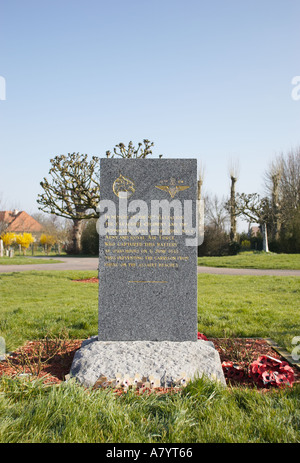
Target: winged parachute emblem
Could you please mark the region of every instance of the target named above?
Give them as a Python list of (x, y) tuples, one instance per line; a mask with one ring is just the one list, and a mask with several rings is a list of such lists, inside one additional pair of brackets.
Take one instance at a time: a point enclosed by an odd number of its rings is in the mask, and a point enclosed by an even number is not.
[(174, 198), (177, 193), (181, 191), (183, 191), (189, 188), (190, 188), (190, 186), (186, 186), (176, 185), (177, 186), (171, 185), (161, 185), (159, 186), (154, 186), (157, 188), (163, 191), (165, 191), (169, 193), (172, 199), (173, 198)]

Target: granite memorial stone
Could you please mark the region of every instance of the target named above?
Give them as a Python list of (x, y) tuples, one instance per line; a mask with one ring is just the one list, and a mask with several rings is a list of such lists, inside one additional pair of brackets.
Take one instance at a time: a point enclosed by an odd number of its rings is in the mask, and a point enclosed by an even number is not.
[(83, 342), (82, 347), (76, 352), (69, 375), (88, 387), (105, 384), (126, 386), (144, 381), (148, 384), (154, 384), (166, 387), (186, 383), (190, 379), (204, 375), (225, 385), (225, 379), (218, 353), (211, 342), (197, 339), (197, 204), (197, 161), (193, 159), (101, 159), (100, 170), (100, 185), (101, 197), (97, 227), (99, 234), (99, 288), (98, 335)]
[[(100, 169), (101, 199), (110, 201), (116, 206), (111, 210), (107, 209), (105, 218), (115, 224), (112, 215), (116, 211), (116, 234), (100, 235), (99, 257), (99, 340), (108, 341), (150, 340), (155, 341), (197, 341), (197, 246), (186, 246), (188, 237), (184, 225), (184, 218), (190, 213), (195, 226), (197, 187), (197, 161), (193, 159), (154, 159), (102, 159)], [(122, 193), (127, 193), (127, 202), (122, 200)], [(119, 234), (122, 227), (123, 234)]]

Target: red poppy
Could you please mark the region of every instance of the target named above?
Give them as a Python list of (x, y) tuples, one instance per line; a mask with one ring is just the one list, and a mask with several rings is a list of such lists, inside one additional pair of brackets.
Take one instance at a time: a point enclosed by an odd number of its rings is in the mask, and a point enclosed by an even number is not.
[(287, 379), (285, 375), (283, 374), (277, 373), (279, 372), (274, 372), (275, 380), (276, 385), (280, 386), (285, 384), (287, 383)]
[(279, 360), (275, 358), (271, 357), (269, 357), (269, 363), (272, 367), (276, 367), (281, 364), (284, 363)]
[(270, 362), (268, 362), (268, 357), (264, 355), (259, 357), (258, 356), (257, 362), (261, 365), (266, 365)]
[(208, 341), (207, 337), (203, 334), (199, 332), (197, 334), (197, 338), (200, 339), (207, 341)]
[(263, 383), (266, 385), (270, 384), (275, 382), (275, 378), (273, 372), (271, 371), (264, 371), (261, 375)]
[(249, 370), (249, 375), (258, 385), (265, 386), (282, 386), (287, 385), (292, 386), (294, 379), (294, 371), (287, 362), (284, 362), (269, 356), (260, 356), (257, 360), (251, 363)]
[(233, 364), (233, 362), (223, 362), (222, 365), (225, 377), (227, 377), (229, 379), (237, 380), (237, 381), (241, 380), (244, 376), (244, 369), (240, 366), (236, 364)]
[(230, 362), (224, 362), (222, 363), (222, 367), (226, 369), (227, 368), (231, 368), (233, 366), (233, 362), (229, 361)]
[(240, 379), (244, 378), (245, 374), (244, 369), (241, 367), (237, 365), (234, 365), (234, 376), (236, 380), (242, 380)]
[(254, 361), (250, 366), (250, 371), (251, 375), (260, 375), (261, 371), (261, 365), (258, 361)]

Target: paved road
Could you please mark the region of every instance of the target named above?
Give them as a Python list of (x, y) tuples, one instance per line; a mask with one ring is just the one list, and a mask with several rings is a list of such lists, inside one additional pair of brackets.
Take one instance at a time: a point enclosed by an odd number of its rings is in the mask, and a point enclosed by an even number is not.
[[(38, 264), (18, 265), (0, 265), (0, 273), (5, 273), (25, 271), (36, 270), (40, 271), (57, 270), (97, 270), (98, 264), (98, 258), (94, 258), (92, 257), (88, 258), (66, 257), (58, 257), (56, 260), (62, 261), (62, 263), (42, 264), (36, 263)], [(40, 257), (36, 259), (43, 259), (43, 257)]]
[[(98, 258), (89, 257), (91, 258), (64, 257), (62, 258), (58, 258), (63, 263), (43, 264), (15, 265), (0, 265), (0, 273), (5, 273), (25, 271), (36, 270), (40, 271), (57, 270), (97, 270), (98, 264)], [(198, 267), (198, 273), (220, 274), (225, 275), (263, 275), (286, 276), (300, 276), (300, 270), (272, 270), (250, 269), (234, 269), (228, 268), (206, 267)]]

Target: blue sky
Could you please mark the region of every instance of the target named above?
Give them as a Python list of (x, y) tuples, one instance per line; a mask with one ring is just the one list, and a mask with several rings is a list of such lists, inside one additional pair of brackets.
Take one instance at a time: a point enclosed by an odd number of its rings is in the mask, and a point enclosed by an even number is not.
[(274, 155), (300, 145), (300, 102), (292, 99), (292, 78), (300, 74), (299, 50), (300, 34), (299, 22), (300, 4), (299, 0), (263, 0), (259, 1), (215, 0), (208, 1), (194, 0), (115, 0), (111, 1), (93, 0), (11, 0), (0, 5), (0, 75), (6, 80), (6, 100), (0, 100), (0, 191), (8, 208), (15, 207), (30, 213), (37, 212), (36, 197), (42, 191), (38, 183), (48, 174), (51, 157), (74, 151), (102, 157), (119, 142), (136, 144), (146, 138), (155, 143), (154, 156), (162, 155), (167, 158), (197, 158), (205, 168), (204, 191), (223, 197), (229, 194), (228, 166), (231, 159), (239, 163), (238, 191), (263, 193), (263, 175)]

